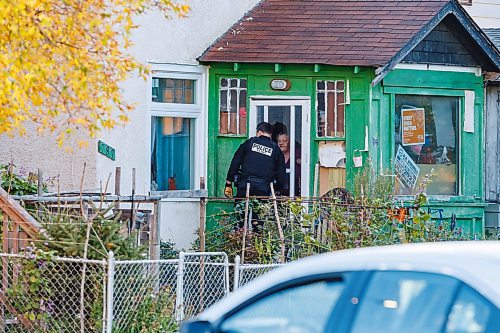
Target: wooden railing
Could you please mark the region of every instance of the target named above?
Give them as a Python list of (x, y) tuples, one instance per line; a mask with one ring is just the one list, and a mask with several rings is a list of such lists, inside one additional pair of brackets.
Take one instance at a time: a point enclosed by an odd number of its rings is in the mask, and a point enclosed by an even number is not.
[[(1, 218), (2, 250), (3, 253), (17, 253), (28, 245), (31, 240), (36, 240), (41, 229), (40, 224), (15, 200), (0, 186), (0, 214)], [(12, 318), (17, 318), (16, 321), (20, 323), (26, 332), (33, 332), (34, 328), (33, 324), (21, 314), (10, 303), (8, 298), (6, 292), (10, 284), (16, 280), (18, 274), (16, 265), (11, 267), (13, 276), (9, 276), (9, 265), (6, 258), (2, 257), (1, 263), (2, 269), (2, 276), (0, 292), (0, 330), (4, 333), (8, 324), (8, 320), (12, 320)]]
[(40, 224), (15, 200), (2, 188), (0, 186), (0, 213), (2, 221), (2, 252), (7, 253), (18, 253), (21, 249), (25, 248), (30, 241), (36, 239), (41, 229)]

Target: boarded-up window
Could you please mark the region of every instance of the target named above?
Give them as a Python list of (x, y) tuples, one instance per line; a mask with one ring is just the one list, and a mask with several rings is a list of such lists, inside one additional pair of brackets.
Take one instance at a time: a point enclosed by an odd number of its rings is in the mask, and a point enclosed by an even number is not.
[(152, 102), (165, 103), (188, 104), (195, 104), (195, 98), (194, 94), (195, 90), (195, 80), (182, 79), (162, 78), (158, 78), (152, 77)]
[(220, 82), (220, 102), (219, 109), (220, 115), (219, 120), (220, 124), (219, 129), (220, 134), (246, 135), (247, 116), (246, 108), (247, 92), (247, 79), (229, 78), (222, 78)]
[(318, 137), (345, 138), (345, 82), (340, 80), (336, 81), (317, 81), (316, 98), (317, 130)]

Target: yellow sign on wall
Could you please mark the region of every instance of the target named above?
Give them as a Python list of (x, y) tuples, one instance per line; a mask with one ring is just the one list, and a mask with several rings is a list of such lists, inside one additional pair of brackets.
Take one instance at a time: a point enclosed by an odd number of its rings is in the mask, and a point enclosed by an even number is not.
[(425, 143), (425, 110), (422, 108), (416, 108), (412, 109), (401, 109), (402, 119), (402, 146), (416, 145), (420, 145)]

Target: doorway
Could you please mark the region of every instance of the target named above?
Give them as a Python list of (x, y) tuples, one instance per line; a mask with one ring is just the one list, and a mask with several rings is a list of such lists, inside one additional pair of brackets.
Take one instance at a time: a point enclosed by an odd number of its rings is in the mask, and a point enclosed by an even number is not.
[(303, 99), (265, 99), (251, 98), (250, 105), (251, 109), (250, 118), (250, 129), (255, 129), (258, 123), (263, 121), (268, 122), (273, 126), (273, 140), (278, 143), (285, 156), (287, 179), (287, 183), (282, 194), (293, 197), (300, 196), (304, 197), (309, 195), (309, 163), (310, 131), (309, 121), (310, 105), (309, 100)]

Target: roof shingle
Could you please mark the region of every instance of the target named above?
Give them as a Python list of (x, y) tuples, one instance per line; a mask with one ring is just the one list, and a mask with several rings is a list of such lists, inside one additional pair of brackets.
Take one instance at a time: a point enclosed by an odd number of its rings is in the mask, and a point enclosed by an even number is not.
[(208, 48), (198, 60), (205, 62), (306, 63), (342, 65), (380, 66), (386, 63), (451, 0), (448, 0), (275, 0), (263, 0)]

